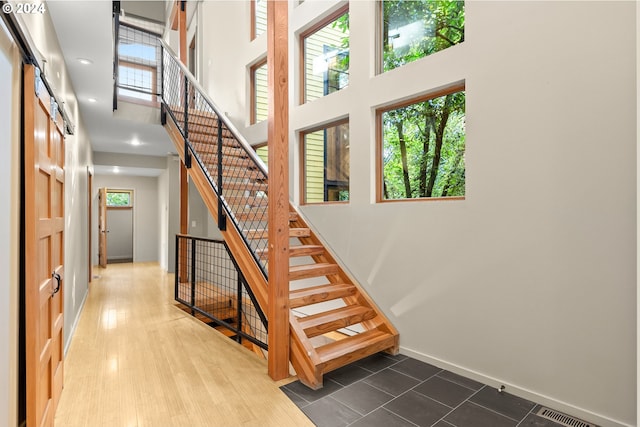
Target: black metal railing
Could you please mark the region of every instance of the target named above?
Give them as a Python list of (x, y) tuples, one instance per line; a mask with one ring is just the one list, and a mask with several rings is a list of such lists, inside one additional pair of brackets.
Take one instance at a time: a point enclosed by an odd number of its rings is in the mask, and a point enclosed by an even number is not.
[(162, 43), (164, 52), (162, 93), (163, 113), (172, 119), (181, 133), (184, 140), (185, 165), (190, 168), (192, 160), (196, 162), (204, 171), (213, 191), (218, 195), (218, 228), (225, 230), (227, 219), (233, 222), (263, 273), (267, 278), (267, 263), (266, 256), (268, 249), (267, 235), (268, 225), (268, 184), (266, 167), (250, 145), (245, 141), (229, 120), (211, 100), (192, 75), (166, 44)]
[(185, 305), (193, 315), (197, 313), (207, 318), (212, 326), (221, 326), (233, 331), (235, 340), (241, 343), (244, 339), (266, 350), (267, 346), (267, 320), (257, 301), (224, 241), (181, 235), (176, 235), (176, 246), (175, 300)]

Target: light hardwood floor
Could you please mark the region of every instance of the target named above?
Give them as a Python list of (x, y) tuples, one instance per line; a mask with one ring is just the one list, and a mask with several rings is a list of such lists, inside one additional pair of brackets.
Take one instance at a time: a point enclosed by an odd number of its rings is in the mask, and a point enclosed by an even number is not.
[(267, 362), (173, 306), (173, 276), (162, 272), (157, 264), (121, 264), (93, 270), (102, 278), (93, 280), (89, 294), (65, 361), (65, 383), (55, 420), (56, 427), (155, 427), (190, 426), (314, 426), (306, 417), (277, 387), (282, 383), (275, 383), (267, 375)]

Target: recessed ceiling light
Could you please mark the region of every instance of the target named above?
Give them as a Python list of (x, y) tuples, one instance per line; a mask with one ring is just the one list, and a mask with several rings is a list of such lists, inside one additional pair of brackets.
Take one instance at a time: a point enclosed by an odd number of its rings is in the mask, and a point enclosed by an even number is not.
[(143, 144), (136, 138), (135, 138), (131, 140), (130, 144), (133, 146), (138, 146)]
[(84, 65), (89, 65), (93, 63), (93, 61), (85, 58), (77, 58), (78, 62), (79, 62)]
[(114, 173), (118, 174), (120, 171), (119, 167), (118, 166), (114, 166), (113, 170), (113, 174)]
[(97, 99), (93, 98), (89, 98), (87, 99), (90, 103), (94, 103), (97, 102)]

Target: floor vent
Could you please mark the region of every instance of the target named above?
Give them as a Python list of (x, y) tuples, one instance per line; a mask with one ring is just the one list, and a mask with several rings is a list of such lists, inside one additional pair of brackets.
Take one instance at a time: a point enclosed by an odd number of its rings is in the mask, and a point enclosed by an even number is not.
[(536, 414), (541, 417), (546, 418), (564, 426), (571, 427), (598, 427), (594, 424), (588, 423), (576, 418), (556, 411), (545, 407), (541, 407)]

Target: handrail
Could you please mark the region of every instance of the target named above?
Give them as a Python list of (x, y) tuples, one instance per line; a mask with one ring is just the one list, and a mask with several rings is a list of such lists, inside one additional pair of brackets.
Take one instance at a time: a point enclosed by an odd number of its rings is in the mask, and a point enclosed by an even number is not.
[(267, 206), (268, 180), (267, 167), (244, 138), (210, 98), (188, 70), (166, 43), (160, 40), (160, 45), (163, 49), (163, 113), (170, 117), (175, 124), (184, 141), (184, 163), (187, 168), (191, 167), (193, 158), (200, 167), (217, 197), (218, 228), (225, 231), (228, 218), (234, 223), (250, 253), (266, 279), (268, 275), (266, 262), (262, 254), (266, 253), (268, 245), (264, 236), (268, 226), (268, 215), (263, 208)]
[(171, 48), (163, 39), (160, 39), (160, 43), (168, 54), (173, 57), (176, 63), (187, 78), (192, 86), (200, 92), (200, 96), (210, 105), (218, 117), (220, 117), (225, 125), (231, 132), (237, 141), (244, 147), (251, 158), (260, 168), (261, 172), (266, 175), (268, 174), (267, 167), (262, 160), (256, 153), (253, 147), (246, 140), (233, 124), (225, 115), (220, 113), (220, 110), (207, 94), (203, 87), (198, 82), (196, 78), (180, 60), (179, 58)]

